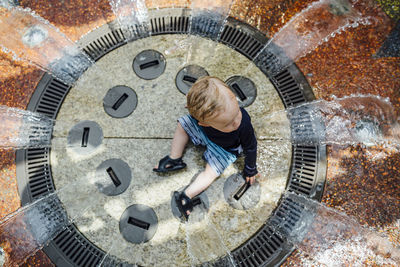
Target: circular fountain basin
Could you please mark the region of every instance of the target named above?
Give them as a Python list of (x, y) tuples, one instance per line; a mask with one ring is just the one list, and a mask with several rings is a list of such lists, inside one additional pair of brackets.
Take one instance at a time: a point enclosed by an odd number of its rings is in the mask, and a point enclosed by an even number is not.
[[(267, 78), (251, 61), (231, 48), (200, 37), (194, 37), (197, 45), (202, 48), (190, 58), (190, 63), (203, 67), (211, 75), (226, 80), (248, 69), (246, 77), (254, 83), (257, 89), (257, 96), (253, 103), (246, 108), (252, 118), (258, 138), (259, 146), (258, 160), (260, 173), (259, 184), (261, 192), (259, 201), (253, 208), (246, 210), (235, 209), (225, 201), (223, 189), (225, 180), (231, 175), (241, 171), (243, 159), (229, 167), (205, 192), (209, 200), (210, 206), (206, 216), (196, 216), (196, 209), (192, 216), (194, 221), (186, 225), (180, 223), (171, 212), (170, 201), (173, 192), (186, 185), (204, 168), (205, 163), (202, 159), (203, 149), (189, 145), (184, 154), (184, 160), (188, 166), (185, 170), (167, 175), (159, 175), (151, 170), (160, 158), (168, 154), (178, 117), (188, 113), (185, 108), (186, 98), (176, 87), (175, 79), (179, 71), (187, 64), (185, 55), (188, 49), (178, 49), (173, 53), (165, 54), (177, 42), (185, 42), (186, 37), (182, 35), (163, 35), (150, 37), (132, 42), (112, 51), (97, 61), (94, 67), (87, 70), (70, 90), (59, 111), (53, 134), (51, 161), (53, 179), (56, 189), (67, 187), (73, 182), (88, 178), (87, 186), (93, 186), (90, 181), (95, 180), (96, 167), (108, 159), (121, 159), (131, 167), (132, 179), (128, 189), (121, 194), (114, 196), (99, 195), (93, 196), (81, 196), (80, 207), (66, 205), (68, 216), (77, 217), (74, 224), (90, 241), (103, 250), (125, 261), (146, 266), (190, 265), (192, 260), (188, 253), (193, 254), (199, 262), (213, 261), (238, 247), (253, 235), (265, 222), (275, 208), (286, 185), (292, 152), (290, 144), (274, 144), (274, 130), (258, 127), (266, 114), (285, 109), (274, 87)], [(146, 205), (154, 210), (158, 218), (158, 228), (151, 240), (141, 244), (133, 244), (125, 240), (119, 231), (119, 220), (126, 208), (135, 204)], [(75, 124), (85, 120), (94, 121), (100, 125), (104, 135), (102, 147), (90, 154), (78, 154), (66, 145), (68, 132)], [(138, 103), (133, 113), (124, 118), (114, 118), (107, 115), (103, 106), (103, 98), (110, 88), (119, 85), (126, 86), (136, 91)], [(166, 64), (165, 71), (158, 78), (150, 80), (138, 77), (132, 69), (132, 63), (137, 55), (146, 49), (156, 50), (164, 55)], [(214, 227), (221, 240), (210, 234), (210, 222)], [(194, 248), (200, 244), (211, 249), (198, 250)], [(89, 209), (81, 215), (82, 207)], [(69, 199), (64, 199), (64, 203), (71, 203)], [(188, 248), (187, 237), (192, 248)], [(69, 198), (77, 198), (74, 194)]]
[[(194, 265), (208, 262), (223, 265), (233, 261), (240, 266), (279, 265), (293, 250), (293, 246), (286, 241), (285, 232), (289, 235), (305, 207), (293, 199), (282, 199), (282, 191), (289, 191), (319, 200), (324, 188), (326, 147), (317, 145), (292, 145), (276, 138), (283, 133), (289, 133), (293, 122), (285, 116), (262, 116), (315, 99), (312, 90), (294, 63), (284, 68), (280, 63), (288, 63), (284, 54), (262, 49), (269, 40), (256, 30), (229, 17), (217, 43), (213, 34), (201, 26), (190, 32), (187, 9), (155, 9), (149, 15), (149, 31), (126, 35), (115, 23), (106, 24), (80, 39), (80, 45), (88, 56), (97, 63), (81, 74), (72, 88), (47, 74), (43, 76), (27, 108), (56, 119), (51, 148), (17, 150), (17, 173), (22, 205), (34, 201), (57, 189), (57, 194), (73, 223), (67, 227), (42, 250), (59, 266), (96, 266), (101, 263), (114, 266), (126, 261), (143, 265)], [(196, 206), (188, 224), (182, 224), (174, 217), (170, 203), (173, 191), (183, 189), (206, 165), (201, 159), (202, 149), (189, 145), (184, 154), (188, 169), (167, 175), (158, 175), (151, 170), (160, 158), (168, 154), (177, 118), (185, 113), (185, 92), (175, 87), (179, 71), (190, 65), (199, 66), (206, 73), (231, 82), (230, 87), (251, 115), (258, 140), (258, 165), (261, 176), (256, 190), (246, 190), (243, 196), (254, 201), (254, 207), (248, 207), (246, 202), (240, 209), (224, 198), (225, 181), (243, 168), (243, 157), (231, 166), (204, 193), (205, 205)], [(126, 241), (118, 230), (121, 216), (127, 208), (141, 204), (154, 211), (158, 222), (156, 231), (147, 242), (134, 245)], [(102, 142), (92, 151), (87, 151), (91, 146), (92, 127), (79, 128), (82, 134), (75, 142), (68, 144), (68, 132), (83, 121), (95, 122), (103, 134)], [(148, 70), (161, 67), (154, 79), (139, 78), (132, 67), (135, 59), (142, 51), (155, 51), (163, 56), (140, 62), (139, 67)], [(140, 216), (127, 216), (128, 230), (137, 227), (147, 230), (152, 225)], [(119, 161), (130, 168), (130, 172), (117, 170), (117, 165), (107, 166), (97, 175), (99, 165), (111, 159)], [(119, 193), (109, 197), (100, 189), (111, 186), (119, 187), (123, 184), (129, 187), (114, 191)], [(196, 77), (190, 71), (178, 79), (189, 85)], [(242, 195), (242, 188), (235, 190), (229, 187), (229, 194), (235, 192), (234, 198)], [(283, 225), (283, 231), (276, 232), (275, 225)], [(247, 192), (256, 192), (257, 196), (248, 198)], [(110, 109), (123, 115), (110, 116)], [(302, 120), (312, 124), (308, 114)], [(109, 91), (115, 87), (129, 89)], [(203, 26), (214, 22), (205, 20)], [(304, 128), (306, 134), (313, 129)]]

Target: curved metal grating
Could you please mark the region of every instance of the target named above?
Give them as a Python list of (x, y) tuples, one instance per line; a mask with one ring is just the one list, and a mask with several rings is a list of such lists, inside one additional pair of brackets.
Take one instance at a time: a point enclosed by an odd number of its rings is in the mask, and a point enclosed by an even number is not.
[[(272, 62), (280, 62), (275, 56), (264, 52), (263, 48), (268, 40), (264, 35), (257, 30), (230, 17), (221, 34), (220, 42), (228, 46), (254, 61), (274, 85), (286, 108), (314, 100), (312, 90), (304, 77), (294, 64), (276, 74), (271, 75)], [(288, 228), (300, 217), (295, 215), (301, 213), (302, 207), (295, 204), (282, 202), (278, 206), (271, 217), (259, 231), (245, 243), (231, 253), (238, 266), (260, 266), (281, 264), (294, 248), (287, 245), (284, 237), (277, 235), (271, 226), (278, 221), (287, 220)], [(324, 146), (312, 145), (308, 146), (292, 146), (292, 165), (286, 190), (320, 200), (324, 185), (326, 153)], [(22, 205), (49, 194), (55, 190), (52, 180), (48, 148), (41, 149), (29, 149), (17, 151), (17, 175)], [(103, 251), (96, 247), (79, 232), (73, 224), (60, 233), (44, 250), (57, 266), (96, 266), (103, 260), (106, 255)], [(27, 109), (43, 114), (54, 119), (70, 88), (48, 74), (44, 74), (33, 95)], [(109, 52), (127, 43), (127, 39), (122, 30), (113, 24), (102, 27), (87, 35), (80, 41), (83, 51), (92, 59), (96, 61)], [(176, 16), (151, 14), (149, 26), (152, 35), (171, 34), (187, 34), (189, 30), (189, 16), (181, 9), (173, 9), (178, 11)], [(103, 263), (106, 266), (127, 266), (114, 258), (108, 256)], [(130, 41), (148, 36), (138, 29), (135, 36), (130, 36)], [(216, 266), (223, 266), (227, 259), (222, 259), (212, 264)], [(207, 37), (207, 31), (199, 29), (203, 32), (190, 32)]]

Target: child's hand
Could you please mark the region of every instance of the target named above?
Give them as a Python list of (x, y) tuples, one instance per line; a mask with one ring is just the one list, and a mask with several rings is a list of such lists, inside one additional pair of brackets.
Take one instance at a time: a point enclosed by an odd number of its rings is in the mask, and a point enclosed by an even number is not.
[(255, 179), (260, 177), (260, 174), (257, 174), (257, 175), (250, 177), (246, 177), (246, 182), (249, 183), (251, 184), (249, 185), (253, 185), (255, 181)]

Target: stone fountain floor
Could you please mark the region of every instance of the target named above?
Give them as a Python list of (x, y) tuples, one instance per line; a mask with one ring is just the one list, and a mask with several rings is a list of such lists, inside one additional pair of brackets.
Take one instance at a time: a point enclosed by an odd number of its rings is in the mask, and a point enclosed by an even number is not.
[[(241, 74), (247, 68), (246, 75), (256, 84), (258, 94), (254, 103), (246, 109), (252, 117), (259, 144), (258, 163), (261, 176), (259, 180), (261, 194), (259, 203), (249, 210), (237, 210), (228, 205), (223, 196), (224, 181), (232, 174), (241, 171), (242, 159), (232, 165), (205, 192), (211, 204), (206, 215), (196, 210), (188, 224), (181, 224), (172, 214), (170, 204), (172, 192), (186, 186), (204, 168), (205, 162), (201, 159), (202, 149), (189, 145), (183, 157), (188, 166), (185, 170), (167, 175), (159, 175), (151, 171), (158, 160), (169, 153), (170, 145), (176, 125), (176, 119), (187, 112), (185, 108), (186, 97), (175, 87), (175, 75), (186, 63), (187, 48), (179, 49), (169, 54), (164, 52), (186, 38), (181, 34), (147, 38), (127, 44), (103, 57), (79, 79), (67, 96), (59, 112), (53, 135), (51, 158), (52, 173), (56, 188), (73, 193), (60, 195), (69, 215), (83, 234), (96, 245), (105, 251), (124, 260), (146, 266), (179, 266), (213, 260), (236, 248), (254, 234), (265, 222), (275, 207), (285, 187), (290, 164), (291, 145), (275, 139), (276, 129), (261, 128), (263, 115), (284, 109), (277, 93), (266, 77), (246, 58), (228, 47), (200, 38), (195, 39), (196, 48), (188, 63), (202, 66), (213, 76), (226, 80), (232, 76)], [(127, 242), (119, 232), (119, 220), (125, 209), (134, 204), (142, 204), (151, 207), (158, 217), (158, 230), (150, 241), (138, 245)], [(102, 162), (116, 157), (126, 162), (132, 170), (132, 180), (127, 190), (118, 196), (106, 196), (96, 189), (96, 169)], [(68, 132), (74, 125), (83, 120), (95, 121), (102, 129), (104, 138), (101, 146), (89, 156), (78, 156), (72, 149), (66, 147)], [(111, 118), (104, 111), (102, 99), (110, 88), (118, 85), (128, 86), (136, 92), (138, 99), (137, 109), (129, 116), (121, 119)], [(146, 49), (153, 49), (162, 53), (166, 59), (166, 69), (161, 76), (153, 80), (143, 80), (132, 71), (132, 62), (137, 54)]]

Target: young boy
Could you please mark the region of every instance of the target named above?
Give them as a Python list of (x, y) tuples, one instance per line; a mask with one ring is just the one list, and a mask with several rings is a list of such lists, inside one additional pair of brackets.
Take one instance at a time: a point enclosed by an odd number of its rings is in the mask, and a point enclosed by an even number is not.
[(196, 81), (187, 94), (187, 107), (190, 114), (182, 117), (178, 119), (178, 123), (172, 143), (170, 155), (160, 160), (158, 167), (153, 169), (153, 171), (160, 172), (167, 172), (181, 169), (187, 167), (181, 158), (185, 147), (189, 139), (196, 145), (202, 145), (207, 147), (203, 157), (207, 163), (205, 168), (187, 188), (182, 192), (174, 192), (176, 203), (183, 219), (187, 220), (190, 213), (193, 207), (192, 199), (206, 189), (217, 177), (221, 175), (225, 168), (235, 161), (242, 152), (245, 154), (245, 166), (243, 172), (246, 182), (253, 184), (258, 171), (256, 166), (257, 150), (257, 142), (251, 122), (250, 116), (244, 109), (239, 107), (238, 103), (235, 96), (226, 84), (218, 78), (206, 76)]

